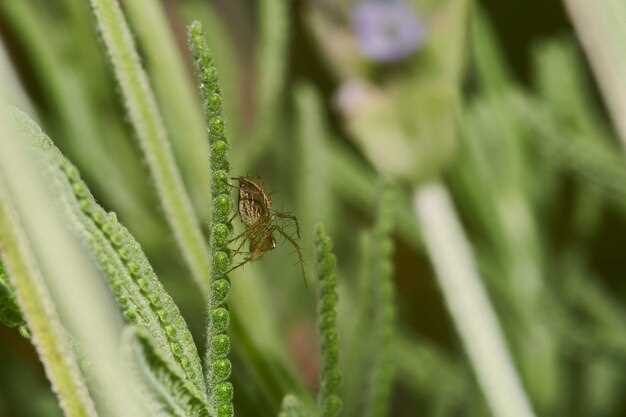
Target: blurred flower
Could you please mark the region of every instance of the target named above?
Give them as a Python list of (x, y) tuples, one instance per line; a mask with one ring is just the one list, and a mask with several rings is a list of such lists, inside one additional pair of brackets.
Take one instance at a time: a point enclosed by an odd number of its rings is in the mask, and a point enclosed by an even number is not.
[(341, 85), (335, 97), (335, 103), (343, 115), (348, 118), (357, 117), (363, 113), (364, 109), (370, 108), (376, 105), (385, 99), (383, 93), (370, 84), (365, 81), (356, 79), (352, 79), (345, 82)]
[(403, 0), (365, 0), (353, 10), (352, 19), (353, 29), (357, 36), (361, 52), (370, 59), (381, 62), (392, 62), (400, 60), (412, 54), (422, 45), (426, 32), (424, 26), (418, 19), (413, 9)]

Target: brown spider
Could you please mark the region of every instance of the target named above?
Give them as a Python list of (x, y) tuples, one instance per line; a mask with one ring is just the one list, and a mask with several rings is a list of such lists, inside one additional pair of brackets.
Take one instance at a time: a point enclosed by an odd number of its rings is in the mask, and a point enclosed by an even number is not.
[[(234, 253), (247, 255), (244, 261), (231, 268), (229, 272), (249, 262), (257, 260), (266, 252), (273, 250), (276, 246), (276, 241), (273, 234), (277, 232), (290, 242), (295, 249), (297, 253), (302, 274), (306, 284), (306, 277), (301, 249), (295, 239), (287, 233), (279, 223), (279, 219), (287, 219), (293, 221), (296, 227), (296, 235), (300, 238), (299, 225), (296, 216), (272, 210), (272, 198), (264, 189), (261, 179), (256, 177), (242, 176), (233, 178), (239, 182), (238, 193), (238, 211), (233, 218), (238, 214), (245, 228), (243, 232), (231, 239), (229, 243), (241, 240)], [(241, 248), (248, 241), (249, 252), (242, 252)]]

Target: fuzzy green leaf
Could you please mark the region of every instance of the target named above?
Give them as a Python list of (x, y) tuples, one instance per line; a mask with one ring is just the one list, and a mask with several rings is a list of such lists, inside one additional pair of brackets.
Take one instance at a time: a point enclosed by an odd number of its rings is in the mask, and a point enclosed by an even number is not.
[(178, 366), (168, 358), (162, 355), (160, 350), (154, 343), (148, 333), (138, 328), (129, 327), (125, 330), (122, 342), (126, 357), (141, 381), (145, 384), (143, 394), (149, 398), (153, 414), (171, 417), (208, 417), (209, 413), (204, 394), (197, 389), (180, 370)]
[(180, 250), (198, 286), (206, 291), (208, 284), (208, 274), (210, 263), (208, 256), (208, 250), (170, 147), (164, 125), (152, 90), (138, 56), (133, 39), (117, 0), (90, 0), (113, 66), (114, 71), (122, 92), (127, 110), (145, 156), (168, 221), (173, 231)]
[(100, 269), (108, 280), (109, 285), (126, 321), (146, 330), (151, 336), (163, 355), (182, 368), (187, 378), (192, 381), (200, 392), (205, 392), (202, 368), (192, 336), (179, 310), (156, 276), (140, 245), (122, 224), (118, 222), (114, 213), (107, 213), (94, 199), (76, 167), (64, 157), (51, 140), (23, 113), (15, 113), (15, 120), (35, 138), (52, 171), (58, 178), (64, 190), (63, 197), (71, 209), (76, 221), (77, 227), (94, 255)]
[(159, 0), (127, 1), (123, 6), (137, 36), (137, 40), (145, 54), (146, 68), (150, 76), (163, 116), (175, 154), (196, 211), (201, 219), (206, 219), (208, 215), (209, 202), (205, 187), (209, 180), (208, 174), (209, 168), (207, 158), (198, 156), (208, 155), (208, 145), (205, 139), (205, 128), (200, 103), (195, 94), (194, 88), (186, 69), (173, 32), (170, 28), (164, 7)]

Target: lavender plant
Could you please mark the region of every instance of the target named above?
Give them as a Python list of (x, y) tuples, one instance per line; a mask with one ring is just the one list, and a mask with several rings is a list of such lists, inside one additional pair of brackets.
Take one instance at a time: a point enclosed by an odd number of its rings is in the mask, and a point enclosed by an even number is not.
[[(626, 351), (623, 270), (625, 169), (621, 154), (623, 93), (618, 73), (625, 60), (618, 41), (625, 10), (617, 0), (603, 0), (594, 8), (579, 0), (549, 3), (551, 14), (529, 2), (515, 14), (514, 26), (493, 2), (461, 0), (209, 1), (22, 0), (0, 2), (0, 363), (0, 414), (17, 417), (110, 416), (214, 417), (240, 415), (294, 417), (317, 416), (570, 416), (617, 417), (624, 413)], [(238, 184), (229, 177), (261, 176), (275, 209), (298, 218), (304, 267), (313, 279), (303, 285), (294, 246), (277, 241), (263, 258), (231, 271), (239, 225), (233, 199)], [(558, 36), (533, 28), (559, 15)], [(533, 38), (532, 45), (511, 43), (512, 34)]]
[(341, 377), (341, 372), (338, 362), (339, 346), (336, 320), (337, 310), (336, 277), (335, 269), (336, 259), (332, 251), (332, 243), (321, 224), (317, 226), (317, 249), (318, 275), (320, 282), (319, 325), (321, 341), (322, 364), (320, 379), (320, 391), (318, 401), (321, 411), (321, 417), (336, 417), (340, 412), (342, 405), (342, 401), (338, 394)]
[(227, 333), (229, 326), (229, 312), (225, 307), (231, 285), (227, 273), (232, 262), (232, 255), (228, 245), (231, 228), (230, 217), (232, 202), (230, 195), (230, 169), (228, 157), (228, 145), (224, 132), (224, 120), (222, 116), (222, 95), (218, 84), (217, 71), (204, 40), (204, 34), (201, 24), (196, 21), (189, 28), (189, 43), (194, 56), (207, 120), (211, 155), (210, 165), (211, 173), (212, 217), (210, 225), (211, 235), (211, 257), (213, 261), (211, 272), (211, 284), (208, 311), (209, 315), (207, 332), (208, 340), (208, 348), (206, 360), (209, 395), (218, 416), (232, 416), (234, 412), (232, 403), (233, 387), (229, 380), (231, 369), (231, 363), (228, 358), (230, 347), (230, 339)]

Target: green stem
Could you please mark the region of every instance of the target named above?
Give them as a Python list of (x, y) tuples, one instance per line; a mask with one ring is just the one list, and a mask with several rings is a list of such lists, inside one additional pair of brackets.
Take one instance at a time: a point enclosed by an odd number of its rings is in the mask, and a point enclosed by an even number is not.
[(443, 295), (488, 404), (494, 415), (505, 417), (535, 417), (533, 410), (516, 371), (501, 328), (495, 312), (480, 278), (472, 251), (458, 219), (447, 191), (441, 184), (435, 183), (421, 188), (415, 193), (414, 206), (416, 216), (423, 230), (425, 244), (432, 261)]
[(374, 351), (373, 363), (369, 381), (370, 385), (366, 406), (366, 416), (371, 417), (385, 417), (389, 412), (395, 367), (392, 352), (392, 341), (395, 335), (396, 317), (395, 305), (396, 301), (393, 280), (393, 266), (392, 257), (394, 248), (391, 235), (394, 225), (395, 194), (389, 185), (383, 184), (379, 193), (379, 199), (376, 222), (373, 231), (370, 265), (372, 284), (373, 316), (373, 328), (372, 343)]
[(163, 117), (171, 139), (172, 146), (198, 215), (202, 220), (207, 217), (209, 204), (206, 186), (209, 180), (209, 172), (208, 159), (203, 156), (208, 154), (208, 145), (205, 138), (205, 128), (202, 110), (175, 39), (174, 35), (170, 29), (161, 1), (153, 0), (124, 2), (124, 8), (127, 13), (130, 23), (145, 54), (147, 71), (150, 75), (159, 104), (163, 111)]
[(197, 284), (206, 292), (208, 285), (207, 273), (210, 264), (207, 247), (171, 151), (164, 126), (152, 90), (149, 85), (147, 77), (141, 65), (131, 34), (117, 0), (90, 0), (113, 66), (116, 77), (121, 88), (129, 115), (146, 158), (169, 224), (174, 233), (180, 250)]
[(337, 304), (338, 298), (336, 290), (337, 280), (335, 269), (336, 265), (336, 258), (332, 251), (332, 243), (321, 224), (317, 226), (317, 235), (316, 239), (317, 247), (317, 260), (318, 264), (317, 273), (320, 283), (319, 318), (319, 329), (321, 340), (321, 349), (322, 363), (320, 379), (321, 383), (318, 400), (322, 417), (334, 417), (338, 415), (343, 404), (338, 392), (342, 377), (338, 360), (339, 347), (337, 325)]
[(228, 155), (228, 145), (224, 130), (224, 122), (222, 112), (222, 96), (217, 77), (217, 71), (205, 41), (201, 24), (196, 21), (189, 26), (189, 43), (194, 59), (198, 75), (201, 94), (204, 102), (208, 126), (208, 137), (210, 146), (212, 213), (210, 225), (211, 235), (211, 254), (213, 261), (210, 273), (211, 283), (209, 298), (209, 316), (207, 334), (207, 381), (210, 403), (215, 409), (217, 417), (232, 417), (234, 413), (232, 401), (233, 397), (233, 387), (230, 381), (231, 363), (229, 359), (230, 345), (230, 338), (228, 334), (230, 315), (226, 301), (230, 291), (230, 281), (227, 273), (232, 262), (232, 254), (228, 246), (229, 237), (232, 229), (229, 220), (232, 203), (229, 186), (230, 166)]

